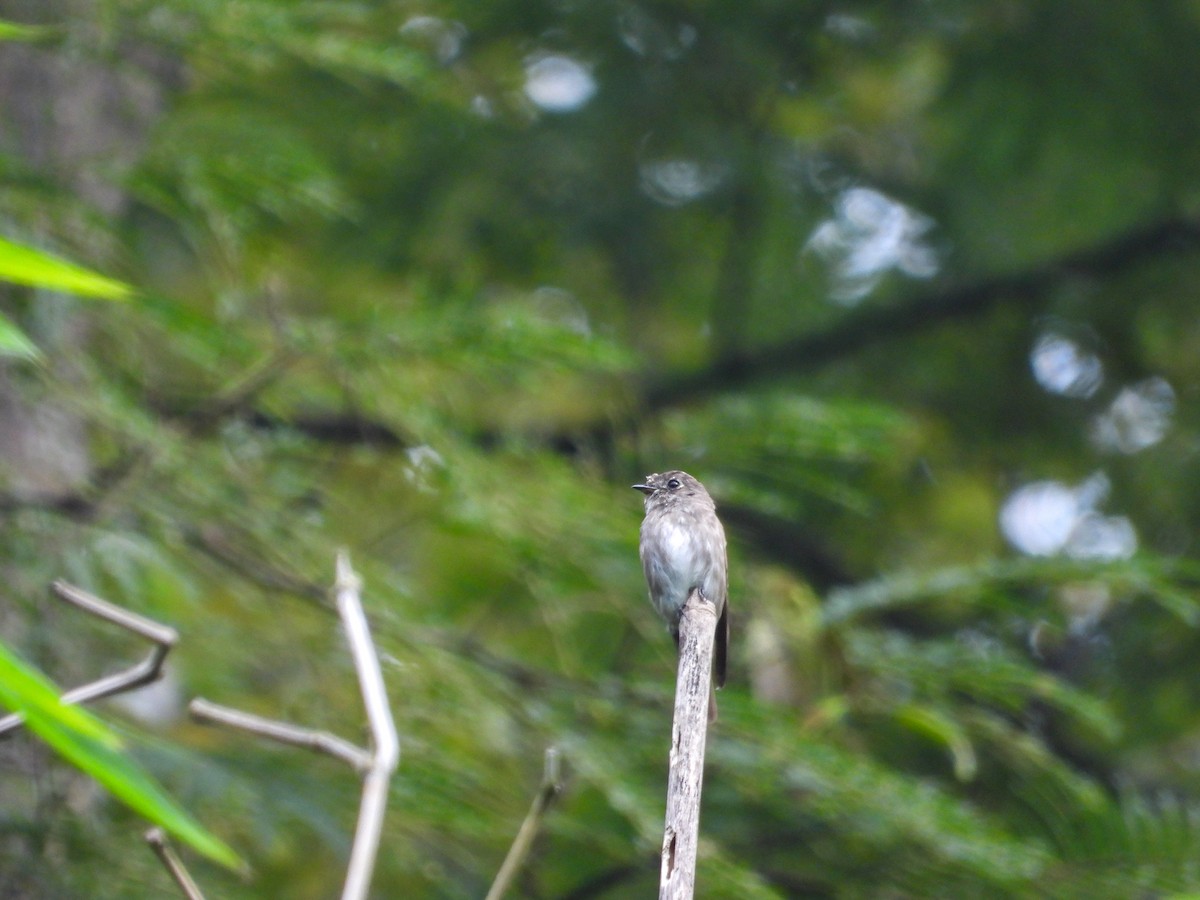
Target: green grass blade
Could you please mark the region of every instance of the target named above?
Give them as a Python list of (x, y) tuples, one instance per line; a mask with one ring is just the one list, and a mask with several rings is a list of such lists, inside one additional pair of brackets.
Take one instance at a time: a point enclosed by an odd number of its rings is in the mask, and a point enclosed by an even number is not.
[(15, 358), (30, 360), (37, 359), (42, 355), (34, 343), (17, 326), (4, 316), (0, 316), (0, 357)]
[(72, 765), (91, 776), (128, 807), (166, 830), (201, 854), (230, 868), (239, 868), (243, 865), (234, 851), (200, 825), (123, 752), (121, 739), (101, 720), (82, 708), (62, 703), (55, 686), (0, 642), (0, 703), (24, 715), (27, 727), (44, 740)]
[(84, 297), (112, 300), (126, 300), (133, 294), (132, 286), (25, 245), (19, 244), (0, 237), (0, 279), (19, 284), (61, 291)]
[(52, 29), (45, 27), (24, 24), (5, 19), (0, 19), (0, 41), (20, 41), (33, 42), (46, 39), (54, 33)]

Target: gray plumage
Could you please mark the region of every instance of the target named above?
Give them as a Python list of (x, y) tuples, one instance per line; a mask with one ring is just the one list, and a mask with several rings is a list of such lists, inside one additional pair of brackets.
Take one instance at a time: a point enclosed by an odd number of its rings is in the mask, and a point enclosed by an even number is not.
[[(701, 483), (685, 472), (674, 470), (647, 476), (644, 483), (632, 486), (645, 494), (645, 517), (641, 526), (639, 551), (652, 603), (665, 620), (677, 644), (682, 608), (692, 590), (696, 589), (717, 608), (718, 619), (714, 647), (713, 673), (717, 688), (725, 684), (728, 640), (727, 565), (726, 538), (712, 499)], [(710, 707), (710, 716), (715, 716), (715, 700)]]

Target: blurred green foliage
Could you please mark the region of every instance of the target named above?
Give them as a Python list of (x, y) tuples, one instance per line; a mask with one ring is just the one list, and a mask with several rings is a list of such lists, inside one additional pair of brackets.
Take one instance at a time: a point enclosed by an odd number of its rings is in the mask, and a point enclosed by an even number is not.
[[(60, 576), (179, 629), (173, 685), (151, 715), (111, 702), (99, 711), (135, 732), (138, 759), (254, 869), (249, 882), (189, 859), (211, 897), (333, 897), (341, 883), (359, 795), (356, 776), (330, 761), (186, 722), (181, 700), (194, 695), (361, 740), (364, 724), (352, 667), (327, 600), (336, 549), (346, 547), (361, 575), (403, 745), (374, 886), (377, 897), (482, 897), (538, 787), (544, 747), (560, 747), (568, 776), (518, 884), (521, 897), (645, 896), (657, 882), (673, 671), (671, 643), (646, 601), (636, 550), (641, 501), (627, 486), (650, 471), (686, 467), (712, 488), (731, 537), (732, 672), (710, 740), (698, 885), (702, 897), (1167, 896), (1200, 890), (1197, 509), (1198, 275), (1197, 6), (1193, 3), (720, 3), (209, 0), (3, 0), (0, 52), (0, 235), (131, 284), (130, 303), (92, 305), (30, 285), (3, 288), (0, 315), (43, 356), (0, 368), (0, 635), (63, 686), (94, 678), (136, 650), (55, 607), (44, 587)], [(0, 895), (119, 898), (171, 893), (129, 814), (88, 793), (86, 780), (25, 736), (0, 748)]]

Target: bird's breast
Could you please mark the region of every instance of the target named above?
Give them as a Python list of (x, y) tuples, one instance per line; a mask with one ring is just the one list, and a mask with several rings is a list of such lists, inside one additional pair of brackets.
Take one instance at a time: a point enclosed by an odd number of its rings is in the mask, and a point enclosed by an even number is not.
[(671, 517), (665, 524), (663, 538), (664, 549), (673, 557), (679, 558), (691, 554), (694, 540), (691, 528), (676, 517)]

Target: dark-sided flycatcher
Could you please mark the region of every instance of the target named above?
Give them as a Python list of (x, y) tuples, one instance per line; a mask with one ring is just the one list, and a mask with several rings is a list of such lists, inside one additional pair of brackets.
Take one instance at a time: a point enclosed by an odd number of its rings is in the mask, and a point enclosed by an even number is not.
[[(676, 470), (647, 476), (644, 483), (632, 485), (645, 495), (645, 515), (640, 532), (640, 555), (652, 603), (666, 621), (678, 647), (681, 610), (694, 588), (715, 605), (719, 617), (714, 640), (713, 675), (717, 688), (725, 684), (728, 639), (727, 570), (726, 538), (712, 499), (701, 483), (687, 473)], [(710, 690), (709, 719), (716, 718), (716, 702)]]

